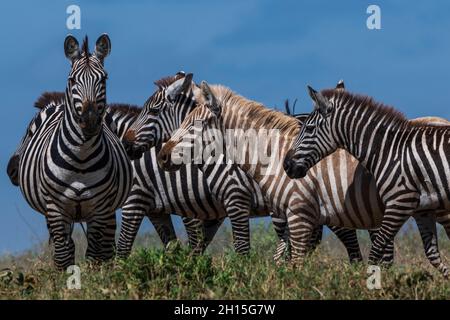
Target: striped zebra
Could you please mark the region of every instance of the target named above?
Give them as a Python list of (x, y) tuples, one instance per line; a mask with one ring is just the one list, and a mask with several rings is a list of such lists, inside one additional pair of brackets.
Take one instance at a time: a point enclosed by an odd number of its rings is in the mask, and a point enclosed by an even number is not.
[[(374, 241), (369, 259), (372, 264), (378, 263), (386, 243), (391, 243), (401, 227), (410, 216), (417, 214), (425, 215), (432, 220), (436, 219), (443, 226), (450, 237), (450, 126), (439, 126), (409, 121), (400, 113), (391, 107), (387, 107), (369, 97), (333, 90), (325, 90), (318, 92), (308, 86), (309, 93), (315, 104), (315, 108), (308, 118), (285, 159), (285, 167), (290, 176), (296, 178), (304, 177), (312, 166), (338, 148), (343, 148), (351, 154), (372, 174), (385, 209), (380, 229)], [(435, 223), (429, 223), (433, 241), (425, 245), (425, 251), (431, 262), (444, 276), (448, 276), (448, 269), (441, 261), (437, 248), (436, 227)]]
[(67, 36), (64, 43), (66, 57), (72, 62), (65, 93), (64, 102), (60, 105), (43, 109), (41, 113), (49, 112), (48, 116), (38, 116), (45, 121), (40, 124), (32, 123), (30, 127), (36, 130), (25, 144), (20, 156), (18, 174), (20, 188), (25, 198), (32, 208), (45, 215), (51, 238), (54, 244), (54, 262), (56, 267), (61, 269), (74, 264), (74, 244), (71, 234), (74, 222), (87, 221), (87, 246), (86, 259), (97, 261), (103, 261), (113, 257), (114, 251), (116, 220), (114, 211), (123, 204), (130, 190), (133, 176), (130, 162), (124, 149), (118, 138), (105, 123), (104, 119), (106, 107), (106, 73), (102, 64), (111, 49), (109, 37), (105, 34), (98, 38), (94, 54), (89, 53), (87, 36), (84, 41), (82, 50), (79, 50), (78, 41), (71, 35)]
[[(186, 74), (179, 72), (175, 76), (163, 78), (155, 83), (158, 89), (146, 102), (138, 120), (137, 119), (125, 135), (125, 144), (131, 157), (140, 157), (142, 152), (167, 140), (172, 132), (178, 128), (184, 119), (197, 105), (193, 98), (191, 89), (196, 87), (192, 80), (192, 74)], [(252, 215), (264, 216), (269, 214), (264, 197), (257, 183), (246, 175), (238, 166), (218, 161), (214, 165), (202, 167), (203, 173), (206, 177), (211, 191), (227, 210), (227, 214), (231, 221), (235, 243), (236, 252), (246, 253), (250, 250), (249, 219)], [(355, 231), (331, 226), (332, 230), (345, 245), (351, 261), (358, 261), (362, 259)], [(274, 227), (280, 240), (274, 257), (278, 261), (286, 249), (288, 236), (285, 217), (272, 216)], [(310, 245), (311, 249), (315, 248), (320, 241), (322, 234), (322, 227), (318, 227), (314, 232)], [(306, 116), (300, 115), (296, 117), (300, 121)], [(290, 112), (287, 102), (286, 109)]]
[[(359, 229), (376, 229), (381, 225), (384, 209), (373, 178), (356, 159), (343, 150), (339, 150), (318, 163), (307, 175), (305, 179), (295, 180), (288, 177), (283, 167), (283, 161), (276, 161), (277, 158), (283, 159), (299, 132), (298, 122), (274, 110), (267, 109), (263, 105), (239, 96), (226, 87), (217, 85), (211, 87), (203, 81), (201, 87), (195, 94), (200, 105), (192, 111), (158, 154), (158, 162), (164, 168), (170, 170), (175, 167), (172, 162), (172, 151), (179, 144), (187, 149), (192, 147), (192, 143), (184, 137), (197, 133), (205, 134), (212, 128), (218, 129), (224, 137), (226, 130), (241, 128), (264, 129), (276, 129), (281, 135), (273, 142), (278, 148), (272, 150), (271, 161), (267, 164), (258, 160), (255, 165), (239, 164), (242, 169), (256, 180), (274, 212), (286, 212), (294, 262), (302, 259), (308, 251), (308, 246), (313, 230), (320, 224)], [(430, 239), (437, 239), (431, 230), (434, 223), (426, 215), (417, 215), (416, 218), (425, 243), (434, 249), (433, 254), (439, 255), (436, 244)], [(222, 141), (228, 148), (232, 148), (234, 141)], [(245, 142), (245, 132), (240, 131), (239, 141)], [(244, 150), (246, 154), (253, 151), (248, 143)], [(431, 251), (426, 254), (431, 261), (435, 256), (430, 256)]]

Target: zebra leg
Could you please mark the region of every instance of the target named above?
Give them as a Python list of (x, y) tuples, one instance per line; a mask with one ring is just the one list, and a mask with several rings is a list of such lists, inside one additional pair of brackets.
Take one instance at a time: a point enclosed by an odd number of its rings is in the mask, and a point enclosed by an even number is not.
[[(391, 267), (393, 265), (394, 259), (394, 242), (391, 242), (386, 244), (386, 246), (384, 250), (383, 256), (381, 261), (383, 266), (387, 267)], [(377, 234), (378, 230), (368, 230), (369, 232), (370, 238), (372, 243), (374, 242)]]
[(308, 252), (309, 246), (311, 240), (312, 234), (317, 225), (313, 225), (312, 221), (305, 219), (299, 214), (294, 214), (288, 210), (287, 216), (288, 220), (288, 224), (292, 254), (292, 262), (294, 265), (303, 261), (306, 256)]
[(344, 245), (347, 251), (350, 263), (358, 262), (362, 262), (362, 256), (357, 236), (355, 229), (351, 229), (332, 226), (329, 226), (330, 230), (337, 236)]
[(147, 215), (149, 219), (153, 225), (163, 244), (166, 249), (168, 245), (171, 241), (173, 241), (177, 239), (176, 235), (170, 214), (159, 213), (157, 214), (149, 214)]
[(414, 217), (416, 221), (422, 240), (426, 255), (430, 263), (440, 272), (441, 272), (446, 279), (449, 275), (449, 271), (446, 265), (442, 262), (438, 246), (436, 223), (434, 216), (425, 214), (415, 215)]
[(249, 218), (249, 214), (248, 210), (241, 210), (236, 212), (230, 213), (228, 215), (230, 219), (233, 235), (233, 240), (235, 251), (240, 254), (244, 255), (249, 253), (250, 247), (250, 233)]
[(272, 223), (279, 240), (277, 246), (275, 253), (273, 257), (275, 262), (279, 262), (284, 255), (286, 260), (290, 260), (291, 256), (290, 248), (289, 243), (289, 233), (287, 225), (287, 221), (286, 216), (282, 215), (278, 216), (272, 215)]
[(87, 235), (88, 245), (86, 253), (86, 259), (95, 262), (101, 262), (113, 258), (115, 249), (115, 242), (116, 220), (115, 211), (101, 215), (102, 214), (94, 215), (87, 223)]
[(126, 258), (130, 255), (132, 248), (134, 242), (140, 226), (145, 215), (147, 211), (147, 206), (145, 203), (144, 207), (139, 201), (139, 204), (133, 204), (130, 200), (129, 204), (127, 200), (127, 203), (123, 206), (122, 211), (122, 220), (120, 233), (118, 242), (117, 247), (117, 254), (118, 258)]
[(54, 250), (53, 257), (56, 268), (60, 270), (64, 270), (71, 265), (75, 265), (75, 245), (71, 235), (72, 227), (72, 221), (68, 221), (63, 215), (50, 213), (47, 216), (47, 223), (49, 227), (50, 238), (53, 240)]
[(202, 254), (206, 248), (206, 238), (204, 226), (202, 220), (186, 217), (182, 218), (187, 233), (188, 239), (188, 243), (194, 255)]
[(397, 207), (396, 203), (391, 210), (387, 205), (381, 226), (377, 233), (372, 245), (369, 256), (369, 264), (376, 265), (380, 263), (386, 247), (390, 243), (394, 243), (395, 236), (403, 225), (411, 215), (411, 210), (398, 210)]

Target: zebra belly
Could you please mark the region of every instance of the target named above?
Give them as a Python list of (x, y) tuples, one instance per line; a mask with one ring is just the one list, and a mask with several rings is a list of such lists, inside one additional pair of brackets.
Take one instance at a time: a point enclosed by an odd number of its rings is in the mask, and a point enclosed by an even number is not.
[(379, 227), (383, 218), (384, 211), (384, 207), (378, 193), (375, 181), (372, 176), (358, 161), (343, 150), (339, 150), (318, 163), (311, 171), (310, 186), (314, 184), (314, 188), (317, 193), (320, 215), (320, 222), (326, 225), (360, 229), (371, 229)]
[(154, 147), (149, 151), (144, 153), (143, 157), (133, 163), (136, 180), (132, 190), (142, 188), (143, 194), (155, 194), (155, 208), (149, 208), (152, 211), (163, 213), (174, 213), (181, 216), (206, 220), (211, 220), (226, 217), (226, 211), (218, 200), (212, 195), (207, 182), (201, 170), (196, 166), (188, 165), (182, 166), (179, 170), (172, 172), (168, 172), (161, 169), (156, 161), (156, 152)]

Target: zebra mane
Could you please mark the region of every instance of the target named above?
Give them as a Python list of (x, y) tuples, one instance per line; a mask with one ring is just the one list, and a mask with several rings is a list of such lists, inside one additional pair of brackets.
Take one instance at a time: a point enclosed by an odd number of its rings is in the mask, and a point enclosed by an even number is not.
[(333, 97), (338, 101), (340, 105), (353, 105), (357, 108), (364, 108), (372, 110), (372, 112), (376, 112), (380, 117), (385, 116), (386, 120), (393, 123), (399, 127), (406, 128), (423, 128), (438, 127), (443, 128), (450, 127), (450, 122), (443, 118), (435, 117), (427, 117), (414, 119), (410, 120), (406, 118), (404, 114), (393, 107), (376, 101), (371, 97), (364, 95), (355, 94), (345, 91), (334, 89), (326, 89), (321, 91), (322, 95), (329, 99)]
[(119, 112), (124, 114), (139, 115), (142, 110), (142, 108), (136, 105), (121, 103), (112, 103), (107, 105), (108, 109), (113, 112)]
[[(276, 129), (280, 130), (282, 134), (293, 135), (297, 134), (299, 129), (299, 123), (294, 117), (287, 115), (280, 111), (268, 108), (261, 103), (250, 100), (237, 94), (227, 87), (220, 85), (209, 85), (219, 103), (221, 104), (222, 108), (232, 108), (237, 112), (238, 112), (250, 121), (249, 121), (255, 129), (259, 128)], [(297, 130), (292, 130), (294, 128)]]
[(184, 77), (185, 75), (182, 73), (178, 73), (176, 74), (177, 75), (164, 77), (160, 79), (155, 81), (154, 84), (159, 88), (157, 89), (162, 89), (166, 88), (176, 81)]
[(36, 101), (33, 106), (39, 109), (43, 109), (47, 106), (53, 103), (53, 104), (57, 105), (63, 103), (65, 98), (65, 93), (63, 92), (45, 92), (41, 94), (41, 95)]
[(83, 52), (85, 56), (87, 61), (90, 59), (88, 59), (89, 55), (89, 49), (88, 40), (88, 36), (86, 35), (83, 41), (82, 48), (82, 52)]
[(340, 105), (355, 106), (358, 108), (363, 108), (371, 110), (381, 117), (385, 117), (386, 121), (391, 122), (399, 126), (404, 127), (428, 127), (427, 123), (418, 121), (409, 121), (404, 115), (404, 114), (393, 107), (376, 101), (371, 97), (369, 96), (351, 93), (351, 92), (333, 89), (326, 89), (321, 91), (322, 95), (329, 99), (333, 97), (337, 100)]

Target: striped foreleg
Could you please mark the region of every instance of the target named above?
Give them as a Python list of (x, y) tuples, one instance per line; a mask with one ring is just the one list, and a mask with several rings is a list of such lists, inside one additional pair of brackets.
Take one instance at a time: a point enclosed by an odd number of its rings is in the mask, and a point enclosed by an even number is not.
[(273, 260), (278, 263), (283, 256), (286, 261), (291, 260), (291, 252), (289, 244), (289, 231), (287, 225), (287, 219), (285, 215), (272, 215), (271, 220), (272, 218), (272, 223), (279, 240), (277, 246), (275, 253), (273, 256)]
[[(381, 263), (386, 267), (391, 267), (394, 261), (394, 242), (391, 242), (386, 244), (381, 261)], [(369, 233), (372, 244), (375, 241), (378, 230), (378, 229), (374, 230), (369, 230)]]
[(122, 217), (121, 228), (117, 248), (117, 256), (120, 258), (124, 258), (128, 257), (130, 253), (138, 231), (144, 217), (148, 211), (149, 206), (148, 202), (143, 200), (139, 201), (133, 201), (131, 195), (128, 199), (126, 204), (122, 207)]
[(87, 221), (87, 239), (88, 245), (86, 253), (86, 259), (88, 260), (102, 262), (113, 258), (115, 250), (115, 240), (116, 222), (115, 211), (105, 214), (97, 214), (95, 215)]
[(294, 214), (288, 210), (287, 215), (289, 233), (290, 237), (289, 237), (291, 248), (292, 260), (291, 260), (294, 264), (302, 262), (306, 256), (309, 251), (312, 236), (315, 229), (318, 225), (314, 218), (299, 214)]
[(379, 264), (385, 251), (386, 247), (389, 243), (394, 243), (395, 236), (403, 225), (407, 220), (410, 216), (410, 211), (400, 211), (396, 209), (391, 209), (388, 207), (386, 207), (385, 214), (381, 225), (372, 244), (369, 257), (369, 264)]
[(248, 254), (250, 249), (250, 237), (249, 214), (250, 207), (241, 207), (236, 205), (226, 204), (227, 212), (229, 219), (230, 217), (231, 226), (233, 234), (233, 240), (235, 251), (240, 254)]
[(49, 227), (49, 231), (50, 237), (53, 241), (54, 251), (53, 256), (55, 267), (60, 270), (64, 270), (69, 266), (75, 264), (75, 245), (73, 240), (71, 236), (72, 226), (72, 221), (69, 221), (68, 218), (58, 213), (59, 212), (49, 211), (47, 214), (47, 224)]

